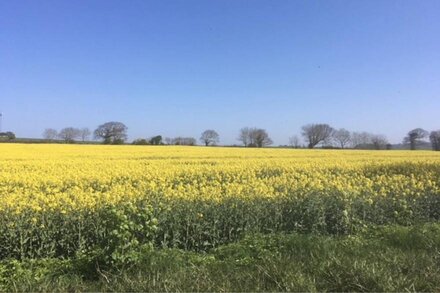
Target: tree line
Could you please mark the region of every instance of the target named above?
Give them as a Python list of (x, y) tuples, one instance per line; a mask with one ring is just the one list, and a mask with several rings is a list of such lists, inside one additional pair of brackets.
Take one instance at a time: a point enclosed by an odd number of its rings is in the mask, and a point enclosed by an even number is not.
[(6, 131), (8, 132), (0, 132), (0, 141), (10, 141), (15, 140), (16, 136), (14, 135), (16, 134), (10, 131)]
[(62, 140), (68, 143), (72, 143), (78, 140), (80, 140), (84, 142), (88, 140), (91, 134), (90, 130), (87, 128), (81, 128), (67, 127), (57, 131), (56, 129), (50, 128), (45, 129), (45, 130), (42, 135), (45, 140), (51, 141), (58, 140)]
[[(343, 149), (347, 148), (368, 149), (390, 149), (391, 145), (385, 135), (363, 132), (351, 132), (343, 128), (339, 129), (336, 129), (327, 124), (309, 124), (302, 127), (302, 132), (301, 134), (305, 143), (302, 147), (313, 148), (319, 146), (326, 148), (339, 148)], [(299, 136), (294, 136), (289, 139), (290, 146), (297, 147), (301, 146)]]
[[(391, 149), (392, 147), (385, 135), (363, 132), (352, 132), (343, 128), (336, 129), (327, 124), (321, 124), (307, 124), (302, 127), (301, 136), (295, 135), (289, 138), (289, 146), (295, 148), (338, 148), (343, 149), (347, 148), (362, 149)], [(65, 127), (59, 131), (52, 128), (46, 129), (43, 133), (43, 138), (49, 141), (59, 140), (69, 143), (73, 143), (77, 141), (88, 141), (93, 133), (93, 140), (98, 140), (105, 144), (121, 144), (126, 143), (128, 127), (121, 122), (108, 122), (98, 126), (92, 133), (88, 128)], [(417, 128), (409, 131), (403, 140), (403, 145), (408, 145), (411, 150), (415, 150), (418, 146), (430, 143), (433, 150), (440, 151), (440, 130), (429, 132), (421, 128)], [(264, 147), (272, 145), (274, 143), (265, 129), (253, 127), (245, 127), (240, 129), (237, 139), (244, 147)], [(149, 138), (139, 138), (134, 140), (131, 144), (138, 145), (197, 145), (197, 140), (193, 137), (187, 137), (163, 138), (160, 134)], [(214, 146), (219, 144), (220, 140), (219, 134), (214, 130), (208, 129), (201, 134), (199, 141), (206, 146)]]
[[(306, 143), (308, 148), (313, 148), (319, 145), (323, 147), (351, 148), (360, 149), (391, 149), (392, 147), (385, 135), (369, 133), (367, 132), (351, 132), (343, 128), (339, 129), (335, 129), (327, 124), (309, 124), (302, 127), (302, 135)], [(415, 128), (417, 129), (410, 130), (404, 138), (402, 144), (409, 146), (410, 150), (416, 150), (418, 146), (430, 144), (433, 150), (440, 151), (440, 130), (429, 132), (421, 128)], [(289, 141), (292, 147), (297, 147), (301, 146), (299, 136), (292, 136)], [(428, 138), (430, 142), (426, 141)]]
[[(160, 135), (154, 136), (148, 139), (138, 139), (134, 140), (132, 144), (139, 145), (183, 145), (192, 146), (197, 145), (197, 140), (192, 137), (178, 137), (172, 138), (168, 137), (164, 138)], [(214, 130), (205, 130), (201, 135), (200, 142), (206, 146), (211, 146), (219, 144), (219, 134)]]

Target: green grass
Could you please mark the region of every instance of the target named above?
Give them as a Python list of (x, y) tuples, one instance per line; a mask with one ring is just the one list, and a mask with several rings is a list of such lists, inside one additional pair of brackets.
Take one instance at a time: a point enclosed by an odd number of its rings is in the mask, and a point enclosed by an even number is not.
[(394, 226), (370, 229), (357, 235), (345, 236), (323, 236), (308, 234), (284, 234), (248, 235), (236, 243), (225, 245), (204, 253), (199, 253), (175, 249), (156, 249), (146, 246), (135, 252), (134, 261), (104, 266), (94, 255), (83, 255), (69, 259), (4, 260), (0, 264), (0, 291), (182, 291), (440, 291), (440, 224), (426, 224), (421, 226), (408, 227)]

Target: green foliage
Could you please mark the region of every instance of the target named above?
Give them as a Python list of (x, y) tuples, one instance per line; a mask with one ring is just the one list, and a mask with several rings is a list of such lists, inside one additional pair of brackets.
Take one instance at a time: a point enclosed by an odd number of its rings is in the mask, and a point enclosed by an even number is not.
[(9, 131), (7, 132), (0, 132), (0, 141), (4, 141), (8, 140), (10, 141), (16, 139), (16, 137), (15, 133)]
[(377, 197), (373, 200), (369, 197), (346, 197), (335, 192), (328, 195), (316, 194), (301, 198), (291, 197), (276, 199), (259, 198), (247, 199), (229, 198), (220, 202), (205, 200), (172, 200), (168, 202), (162, 198), (157, 202), (151, 201), (159, 223), (155, 241), (156, 245), (160, 247), (173, 247), (200, 251), (204, 251), (222, 244), (233, 242), (240, 238), (244, 233), (296, 232), (329, 235), (349, 235), (363, 230), (375, 225), (383, 225), (396, 224), (408, 226), (426, 222), (436, 221), (440, 220), (440, 198), (436, 195), (420, 197), (409, 196), (405, 198), (397, 196)]
[(137, 139), (133, 141), (132, 144), (135, 145), (148, 145), (149, 143), (149, 141), (145, 139)]
[(149, 143), (152, 145), (158, 145), (162, 144), (162, 136), (160, 135), (158, 135), (153, 137), (149, 140)]
[(152, 247), (152, 242), (157, 226), (157, 221), (152, 214), (152, 207), (143, 203), (134, 204), (128, 203), (121, 206), (108, 206), (102, 210), (101, 219), (101, 228), (104, 233), (91, 251), (92, 255), (97, 254), (102, 261), (104, 265), (127, 264), (137, 260), (138, 249), (143, 246)]
[(143, 245), (151, 245), (157, 226), (157, 221), (153, 216), (153, 211), (151, 206), (142, 201), (135, 203), (123, 203), (116, 205), (105, 205), (97, 210), (84, 210), (65, 213), (59, 212), (45, 213), (24, 212), (20, 214), (8, 213), (2, 213), (0, 219), (0, 259), (11, 258), (20, 259), (58, 257), (72, 257), (78, 255), (94, 255), (98, 259), (106, 264), (112, 263), (112, 259), (121, 258), (127, 261), (130, 260), (129, 252)]
[(115, 145), (120, 145), (124, 144), (125, 140), (124, 142), (124, 139), (123, 139), (117, 138), (119, 139), (114, 139), (111, 143)]
[(96, 210), (81, 210), (65, 213), (58, 211), (39, 213), (28, 211), (18, 214), (3, 211), (0, 216), (0, 259), (9, 258), (23, 259), (28, 258), (63, 257), (71, 257), (78, 254), (107, 255), (100, 260), (108, 265), (112, 259), (125, 257), (127, 262), (136, 257), (128, 253), (139, 245), (149, 244), (158, 247), (179, 248), (198, 251), (207, 251), (220, 245), (233, 242), (241, 238), (243, 234), (252, 233), (300, 232), (327, 235), (348, 235), (360, 232), (374, 225), (383, 225), (396, 224), (408, 226), (426, 222), (438, 221), (440, 217), (440, 197), (436, 195), (428, 196), (399, 196), (377, 197), (373, 200), (369, 197), (347, 197), (334, 192), (328, 195), (316, 194), (301, 198), (295, 196), (275, 199), (271, 198), (260, 198), (244, 199), (232, 197), (219, 202), (203, 199), (195, 200), (152, 198), (149, 202), (123, 203), (116, 205), (106, 205)]
[(197, 253), (174, 249), (149, 249), (137, 248), (138, 255), (127, 267), (125, 260), (117, 258), (112, 260), (112, 266), (105, 268), (95, 266), (91, 273), (83, 260), (74, 257), (70, 259), (6, 260), (0, 262), (0, 291), (162, 291), (197, 291), (329, 291), (440, 291), (439, 257), (440, 253), (440, 224), (426, 224), (412, 227), (391, 226), (370, 228), (354, 236), (327, 236), (295, 234), (248, 234), (238, 242), (218, 247), (207, 253)]

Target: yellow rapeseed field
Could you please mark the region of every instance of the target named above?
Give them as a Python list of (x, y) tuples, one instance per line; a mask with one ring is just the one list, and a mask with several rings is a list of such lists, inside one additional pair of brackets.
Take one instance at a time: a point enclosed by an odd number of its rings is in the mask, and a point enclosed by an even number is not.
[(172, 198), (222, 200), (229, 197), (249, 198), (258, 197), (303, 197), (312, 192), (329, 193), (336, 191), (350, 197), (381, 197), (392, 193), (404, 196), (410, 195), (439, 194), (440, 188), (439, 176), (440, 154), (432, 151), (388, 151), (261, 149), (163, 146), (108, 146), (86, 145), (36, 145), (4, 144), (0, 147), (0, 210), (12, 210), (18, 213), (23, 210), (43, 211), (57, 209), (66, 212), (77, 209), (94, 208), (103, 203), (114, 203), (156, 196)]
[(431, 151), (392, 151), (257, 149), (213, 147), (152, 146), (56, 145), (0, 144), (0, 258), (68, 257), (80, 253), (104, 253), (112, 258), (127, 257), (126, 250), (147, 243), (163, 247), (177, 247), (187, 249), (204, 250), (239, 239), (244, 233), (289, 232), (293, 231), (332, 234), (348, 234), (372, 225), (398, 224), (403, 225), (440, 220), (440, 153)]

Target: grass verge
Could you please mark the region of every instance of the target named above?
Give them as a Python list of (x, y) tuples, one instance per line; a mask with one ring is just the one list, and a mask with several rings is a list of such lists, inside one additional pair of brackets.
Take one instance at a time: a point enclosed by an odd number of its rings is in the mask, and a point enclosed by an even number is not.
[(145, 246), (136, 251), (130, 262), (121, 264), (115, 263), (110, 266), (101, 266), (98, 257), (91, 255), (81, 255), (67, 259), (30, 259), (19, 261), (11, 259), (0, 261), (0, 291), (164, 291), (364, 291), (440, 291), (440, 224), (425, 224), (411, 227), (393, 226), (373, 228), (354, 236), (327, 236), (307, 234), (288, 234), (248, 235), (236, 243), (221, 246), (204, 253), (199, 253), (175, 249), (154, 249), (150, 246)]

